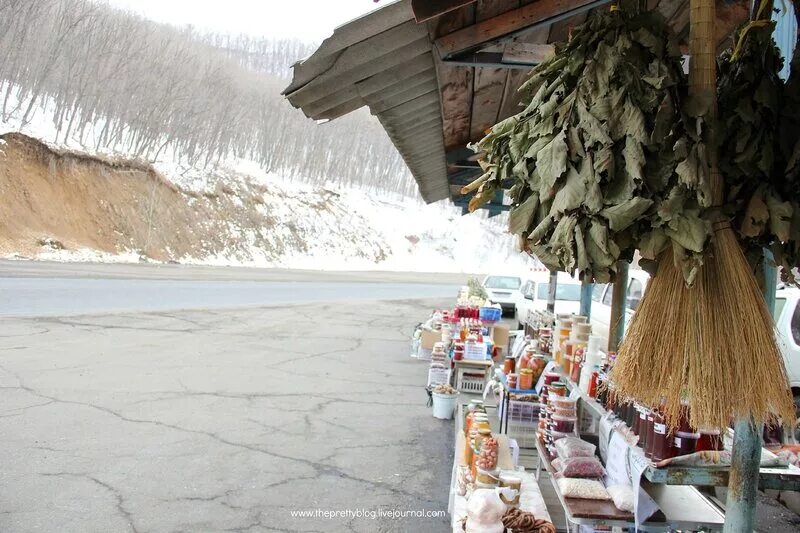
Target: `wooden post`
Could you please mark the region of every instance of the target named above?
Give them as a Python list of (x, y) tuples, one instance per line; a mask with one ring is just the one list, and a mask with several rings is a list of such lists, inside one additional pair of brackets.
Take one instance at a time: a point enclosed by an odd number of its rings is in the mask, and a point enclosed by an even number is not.
[(618, 261), (616, 278), (612, 286), (612, 295), (611, 312), (609, 324), (608, 347), (608, 352), (617, 352), (620, 344), (624, 335), (626, 309), (627, 299), (628, 277), (629, 264), (624, 261)]

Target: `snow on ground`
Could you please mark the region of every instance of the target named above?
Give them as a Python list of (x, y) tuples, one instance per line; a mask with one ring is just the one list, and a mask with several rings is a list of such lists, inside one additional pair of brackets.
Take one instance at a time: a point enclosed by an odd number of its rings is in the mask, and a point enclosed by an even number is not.
[[(485, 214), (461, 215), (461, 209), (444, 202), (426, 206), (422, 201), (393, 194), (338, 187), (334, 176), (324, 188), (265, 171), (255, 162), (233, 158), (222, 162), (214, 169), (192, 168), (169, 150), (165, 150), (153, 166), (165, 177), (182, 188), (200, 193), (211, 191), (220, 184), (247, 181), (268, 187), (263, 208), (279, 222), (272, 230), (284, 242), (297, 234), (307, 236), (298, 246), (286, 248), (279, 258), (259, 245), (264, 239), (250, 228), (237, 227), (232, 222), (228, 230), (236, 244), (228, 252), (211, 256), (181, 258), (180, 263), (337, 270), (371, 270), (473, 272), (528, 270), (538, 265), (535, 261), (516, 251), (513, 238), (505, 232), (506, 216), (486, 219)], [(122, 146), (95, 150), (92, 138), (104, 125), (99, 122), (85, 144), (73, 137), (65, 140), (54, 124), (51, 106), (44, 106), (33, 114), (28, 123), (23, 125), (17, 114), (0, 121), (0, 133), (18, 131), (39, 139), (58, 149), (68, 149), (98, 155), (127, 157)], [(58, 250), (44, 248), (35, 259), (63, 261), (139, 262), (140, 254), (128, 250), (115, 255), (92, 250)], [(330, 198), (329, 209), (321, 211), (310, 207), (321, 198)]]

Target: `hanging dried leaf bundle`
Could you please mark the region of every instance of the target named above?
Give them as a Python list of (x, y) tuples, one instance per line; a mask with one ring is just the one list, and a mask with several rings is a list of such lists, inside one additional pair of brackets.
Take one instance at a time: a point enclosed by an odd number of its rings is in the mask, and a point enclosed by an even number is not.
[(622, 1), (617, 11), (595, 13), (554, 57), (536, 67), (523, 87), (525, 110), (495, 125), (489, 134), (472, 148), (482, 153), (481, 163), (486, 173), (461, 192), (478, 191), (470, 204), (472, 210), (493, 197), (499, 188), (509, 188), (513, 204), (510, 215), (510, 232), (522, 236), (523, 247), (553, 270), (578, 271), (582, 280), (612, 281), (618, 259), (630, 260), (642, 240), (653, 259), (671, 243), (682, 253), (699, 259), (709, 235), (709, 226), (700, 215), (700, 208), (708, 203), (708, 191), (704, 189), (707, 166), (697, 116), (683, 120), (680, 96), (686, 85), (679, 54), (671, 44), (666, 26), (658, 14), (640, 11), (638, 1)]
[[(760, 421), (772, 414), (793, 420), (794, 408), (781, 353), (776, 342), (773, 322), (751, 268), (723, 209), (725, 185), (716, 167), (716, 145), (710, 128), (706, 131), (711, 167), (709, 182), (714, 208), (708, 214), (714, 217), (714, 232), (708, 255), (691, 289), (686, 287), (683, 274), (671, 260), (661, 260), (658, 270), (638, 308), (618, 355), (612, 374), (615, 385), (622, 394), (656, 405), (663, 405), (668, 420), (674, 424), (680, 416), (682, 397), (689, 402), (691, 424), (697, 427), (726, 428), (733, 417), (753, 417)], [(692, 57), (690, 79), (693, 96), (710, 100), (713, 114), (716, 82), (713, 42), (714, 0), (691, 0), (692, 23), (690, 37)]]
[(783, 104), (784, 83), (779, 76), (783, 61), (772, 38), (775, 22), (764, 20), (749, 23), (739, 30), (735, 49), (724, 52), (718, 60), (719, 76), (717, 91), (720, 120), (719, 156), (720, 170), (725, 177), (726, 193), (724, 212), (738, 232), (746, 255), (755, 272), (762, 261), (764, 248), (772, 248), (780, 263), (784, 262), (782, 244), (790, 239), (793, 208), (791, 201), (797, 192), (785, 175), (786, 161), (779, 145), (780, 131), (776, 126), (780, 121)]

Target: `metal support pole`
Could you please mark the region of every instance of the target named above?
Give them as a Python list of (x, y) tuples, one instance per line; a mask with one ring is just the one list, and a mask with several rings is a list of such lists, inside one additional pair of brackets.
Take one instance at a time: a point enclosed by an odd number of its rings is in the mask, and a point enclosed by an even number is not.
[(627, 301), (628, 275), (629, 264), (624, 261), (618, 261), (616, 277), (612, 287), (612, 295), (611, 312), (609, 324), (608, 349), (609, 352), (617, 352), (624, 335), (625, 321), (625, 313)]
[[(752, 419), (737, 419), (734, 428), (734, 440), (731, 461), (731, 468), (727, 494), (725, 523), (723, 531), (727, 533), (749, 532), (754, 530), (757, 499), (759, 469), (761, 450), (761, 424)], [(779, 12), (772, 17), (777, 23), (775, 34), (775, 41), (786, 61), (790, 61), (791, 55), (790, 47), (796, 39), (796, 32), (794, 38), (786, 38), (792, 27), (788, 22), (792, 14), (792, 4), (781, 3)], [(765, 248), (763, 266), (763, 295), (768, 308), (774, 318), (776, 297), (777, 273), (772, 253)], [(784, 79), (790, 75), (786, 69), (780, 73)], [(793, 27), (797, 32), (797, 23)]]
[(580, 315), (587, 317), (588, 320), (591, 315), (592, 297), (594, 286), (594, 284), (588, 283), (583, 283), (581, 287), (580, 306)]
[[(724, 533), (750, 532), (754, 530), (761, 454), (761, 440), (762, 424), (751, 417), (737, 420), (734, 426), (734, 437), (731, 461), (731, 468), (727, 494)], [(763, 295), (767, 306), (774, 317), (777, 281), (777, 270), (774, 264), (772, 253), (765, 248), (763, 266)]]
[(723, 532), (728, 533), (754, 532), (755, 514), (757, 496), (759, 469), (761, 453), (760, 425), (751, 418), (737, 420), (734, 427), (734, 438), (729, 481), (727, 493), (725, 522)]
[(557, 271), (551, 269), (549, 279), (548, 292), (547, 311), (551, 313), (551, 314), (555, 314), (556, 288), (557, 290)]

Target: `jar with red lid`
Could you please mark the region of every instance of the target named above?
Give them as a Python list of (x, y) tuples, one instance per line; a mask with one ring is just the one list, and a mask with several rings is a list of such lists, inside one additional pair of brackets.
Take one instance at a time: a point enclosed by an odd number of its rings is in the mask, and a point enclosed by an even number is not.
[(654, 417), (653, 430), (653, 444), (652, 459), (656, 462), (670, 458), (674, 456), (673, 440), (672, 436), (668, 430), (666, 423), (665, 418), (661, 413), (657, 413)]
[(708, 451), (720, 451), (724, 449), (723, 441), (720, 430), (713, 429), (701, 428), (699, 431), (699, 437), (696, 444), (695, 452)]

